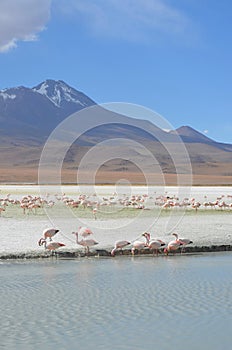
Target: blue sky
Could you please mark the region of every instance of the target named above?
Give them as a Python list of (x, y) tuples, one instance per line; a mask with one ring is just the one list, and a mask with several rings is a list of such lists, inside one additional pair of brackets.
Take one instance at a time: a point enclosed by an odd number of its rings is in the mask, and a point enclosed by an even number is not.
[(160, 114), (176, 128), (182, 125), (189, 125), (217, 141), (232, 143), (232, 21), (232, 4), (230, 0), (148, 0), (0, 0), (0, 89), (21, 85), (32, 87), (49, 78), (64, 81), (78, 90), (82, 91), (98, 103), (111, 102), (127, 102), (139, 104), (152, 109)]

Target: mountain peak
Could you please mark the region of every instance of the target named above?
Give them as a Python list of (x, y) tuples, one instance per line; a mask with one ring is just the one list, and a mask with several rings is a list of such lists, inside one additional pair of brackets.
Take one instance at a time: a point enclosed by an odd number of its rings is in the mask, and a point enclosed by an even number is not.
[(84, 108), (89, 107), (95, 104), (89, 97), (66, 84), (65, 82), (60, 80), (56, 81), (49, 79), (32, 88), (21, 86), (0, 90), (0, 111), (1, 131), (4, 125), (5, 132), (12, 134), (19, 134), (23, 135), (28, 129), (28, 133), (40, 133), (40, 132), (48, 134), (61, 122), (67, 117), (72, 114), (79, 111)]
[(56, 80), (48, 79), (31, 89), (44, 96), (50, 100), (55, 106), (61, 108), (65, 108), (67, 104), (79, 105), (80, 109), (95, 104), (95, 102), (90, 99), (85, 95), (81, 92), (76, 90), (61, 80)]
[[(216, 142), (211, 139), (198, 131), (189, 126), (181, 126), (174, 131), (174, 133), (176, 133), (184, 140), (182, 141), (193, 142), (198, 142), (211, 143)], [(173, 133), (172, 131), (171, 133)]]

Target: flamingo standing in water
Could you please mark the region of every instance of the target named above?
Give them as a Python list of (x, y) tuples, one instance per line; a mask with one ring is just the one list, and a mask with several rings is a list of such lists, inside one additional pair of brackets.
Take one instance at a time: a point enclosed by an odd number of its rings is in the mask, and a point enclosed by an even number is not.
[(175, 241), (175, 240), (170, 242), (169, 241), (167, 248), (164, 249), (164, 254), (165, 252), (167, 256), (170, 252), (175, 252), (181, 245), (181, 243)]
[(184, 245), (183, 244), (182, 241), (177, 238), (179, 236), (176, 237), (176, 234), (173, 234), (176, 238), (176, 239), (169, 242), (167, 248), (164, 249), (164, 254), (165, 252), (168, 256), (169, 252), (174, 252), (178, 250), (180, 246)]
[(52, 253), (56, 251), (55, 250), (63, 246), (65, 246), (65, 244), (58, 242), (51, 242), (47, 244), (47, 243), (46, 239), (41, 239), (41, 243), (40, 246), (43, 245), (44, 245), (45, 249), (50, 250), (48, 251), (52, 251)]
[(98, 244), (98, 242), (93, 239), (85, 239), (79, 240), (78, 238), (79, 232), (73, 232), (71, 233), (76, 235), (76, 243), (83, 246), (84, 247), (87, 254), (89, 253), (89, 247), (93, 246)]
[(151, 239), (150, 235), (151, 234), (146, 232), (142, 235), (145, 237), (147, 241), (147, 245), (149, 249), (153, 251), (153, 256), (155, 251), (156, 253), (157, 257), (158, 255), (159, 249), (166, 244), (161, 240), (159, 239)]
[(54, 228), (47, 228), (49, 229), (45, 229), (43, 232), (43, 237), (39, 239), (41, 240), (38, 241), (39, 246), (40, 246), (44, 243), (41, 243), (48, 238), (51, 240), (49, 241), (52, 241), (52, 237), (58, 232), (59, 232), (59, 230)]
[[(136, 254), (135, 253), (135, 250), (141, 251), (140, 250), (145, 248), (149, 245), (147, 243), (142, 241), (137, 240), (133, 242), (133, 246), (131, 250), (132, 255)], [(142, 236), (146, 237), (144, 235), (144, 234)]]
[(189, 239), (185, 238), (179, 238), (177, 233), (174, 233), (172, 234), (176, 237), (176, 241), (178, 241), (182, 243), (181, 254), (184, 250), (186, 245), (194, 243)]
[(120, 249), (122, 253), (122, 248), (132, 243), (128, 242), (130, 241), (123, 240), (121, 241), (116, 241), (114, 245), (114, 247), (111, 252), (111, 255), (114, 256), (115, 256), (115, 253), (117, 249)]

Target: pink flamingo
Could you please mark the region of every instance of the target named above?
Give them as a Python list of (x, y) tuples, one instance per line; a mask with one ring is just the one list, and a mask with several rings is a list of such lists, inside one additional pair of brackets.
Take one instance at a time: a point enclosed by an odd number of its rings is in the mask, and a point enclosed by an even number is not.
[(181, 242), (182, 247), (181, 250), (181, 254), (184, 250), (186, 245), (194, 243), (189, 239), (185, 238), (179, 238), (177, 233), (173, 233), (173, 234), (176, 238), (177, 243), (178, 242)]
[(121, 241), (116, 241), (114, 245), (114, 247), (111, 252), (111, 255), (114, 256), (115, 256), (115, 253), (117, 249), (120, 249), (122, 253), (122, 248), (132, 243), (128, 242), (130, 241), (123, 240)]
[(52, 253), (56, 251), (55, 250), (61, 247), (65, 246), (65, 244), (58, 242), (50, 242), (48, 245), (46, 239), (42, 239), (40, 246), (43, 245), (44, 245), (45, 249), (50, 250), (48, 251), (52, 251)]
[(89, 253), (89, 247), (93, 246), (98, 244), (98, 242), (93, 239), (85, 239), (79, 240), (78, 238), (79, 232), (73, 232), (71, 233), (76, 235), (76, 243), (83, 246), (84, 247), (87, 254)]
[(21, 203), (20, 206), (23, 210), (23, 214), (27, 213), (26, 212), (26, 209), (28, 209), (28, 202), (23, 202), (25, 203)]
[(156, 253), (157, 257), (158, 255), (159, 248), (160, 248), (166, 244), (161, 240), (159, 239), (151, 239), (150, 235), (151, 234), (146, 232), (142, 235), (146, 238), (147, 242), (147, 245), (149, 249), (153, 251), (153, 256), (155, 251)]
[(52, 241), (52, 237), (58, 232), (59, 232), (59, 230), (54, 228), (47, 228), (49, 229), (45, 229), (43, 232), (43, 237), (39, 239), (41, 240), (38, 241), (39, 246), (41, 246), (43, 244), (42, 241), (47, 239), (47, 238), (51, 239), (49, 240)]
[[(142, 241), (137, 240), (133, 242), (133, 246), (131, 250), (132, 255), (136, 254), (135, 253), (135, 250), (141, 251), (140, 250), (145, 248), (149, 245), (147, 243)], [(144, 236), (146, 238), (144, 235), (145, 234), (141, 235)]]
[(93, 212), (94, 219), (97, 220), (97, 210), (98, 212), (97, 208), (94, 208), (92, 212)]
[(165, 252), (168, 256), (169, 252), (174, 252), (179, 249), (180, 246), (184, 244), (179, 240), (177, 239), (175, 240), (173, 240), (169, 242), (167, 248), (164, 249), (164, 254)]

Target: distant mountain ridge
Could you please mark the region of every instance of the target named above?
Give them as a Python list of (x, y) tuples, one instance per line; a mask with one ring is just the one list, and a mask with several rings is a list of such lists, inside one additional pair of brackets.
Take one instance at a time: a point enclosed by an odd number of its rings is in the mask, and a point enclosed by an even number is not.
[[(0, 90), (0, 142), (1, 146), (0, 159), (0, 164), (12, 178), (17, 178), (17, 174), (14, 174), (15, 169), (21, 169), (23, 178), (25, 171), (32, 170), (36, 173), (43, 145), (50, 134), (59, 123), (72, 114), (94, 105), (98, 106), (96, 102), (83, 93), (70, 86), (63, 81), (49, 79), (31, 88), (21, 86)], [(142, 120), (135, 126), (134, 118), (122, 116), (121, 123), (113, 122), (93, 128), (82, 135), (72, 147), (64, 162), (67, 171), (71, 171), (77, 168), (83, 154), (91, 147), (105, 140), (121, 138), (131, 139), (144, 146), (154, 154), (164, 173), (174, 173), (175, 169), (169, 154), (165, 148), (165, 143), (169, 144), (168, 148), (174, 150), (178, 149), (177, 144), (182, 140), (189, 154), (193, 168), (193, 172), (197, 174), (224, 176), (232, 176), (231, 168), (232, 162), (232, 145), (217, 142), (189, 126), (182, 126), (169, 132), (161, 129), (147, 120)], [(120, 160), (116, 160), (105, 166), (108, 172), (116, 172), (127, 167), (127, 172), (135, 172), (132, 166), (125, 167)], [(132, 153), (136, 151), (138, 155), (138, 161), (147, 162), (142, 154), (142, 148), (131, 149)], [(5, 181), (5, 175), (0, 175), (0, 181)], [(121, 146), (115, 147), (115, 155)]]
[[(51, 131), (62, 121), (68, 116), (85, 108), (96, 105), (96, 102), (81, 92), (70, 86), (62, 80), (56, 80), (48, 79), (32, 88), (21, 86), (0, 90), (0, 132), (5, 135), (19, 134), (20, 135), (33, 135), (48, 136)], [(184, 142), (191, 143), (199, 142), (209, 144), (218, 143), (189, 126), (183, 126), (169, 132), (164, 131), (155, 126), (162, 140), (169, 142), (173, 141), (175, 135), (179, 135)], [(124, 126), (118, 127), (110, 131), (114, 134), (128, 135), (128, 127)], [(110, 138), (109, 127), (102, 128), (102, 135), (107, 133)], [(99, 138), (101, 136), (100, 129), (96, 129)], [(140, 136), (147, 137), (141, 130)], [(144, 123), (149, 123), (145, 119)]]
[[(231, 151), (232, 149), (232, 144), (222, 143), (223, 142), (218, 142), (210, 138), (196, 130), (189, 126), (183, 126), (178, 128), (173, 132), (178, 134), (184, 143), (200, 143), (204, 144), (213, 145), (217, 147), (226, 151)], [(169, 133), (173, 133), (172, 131)]]

